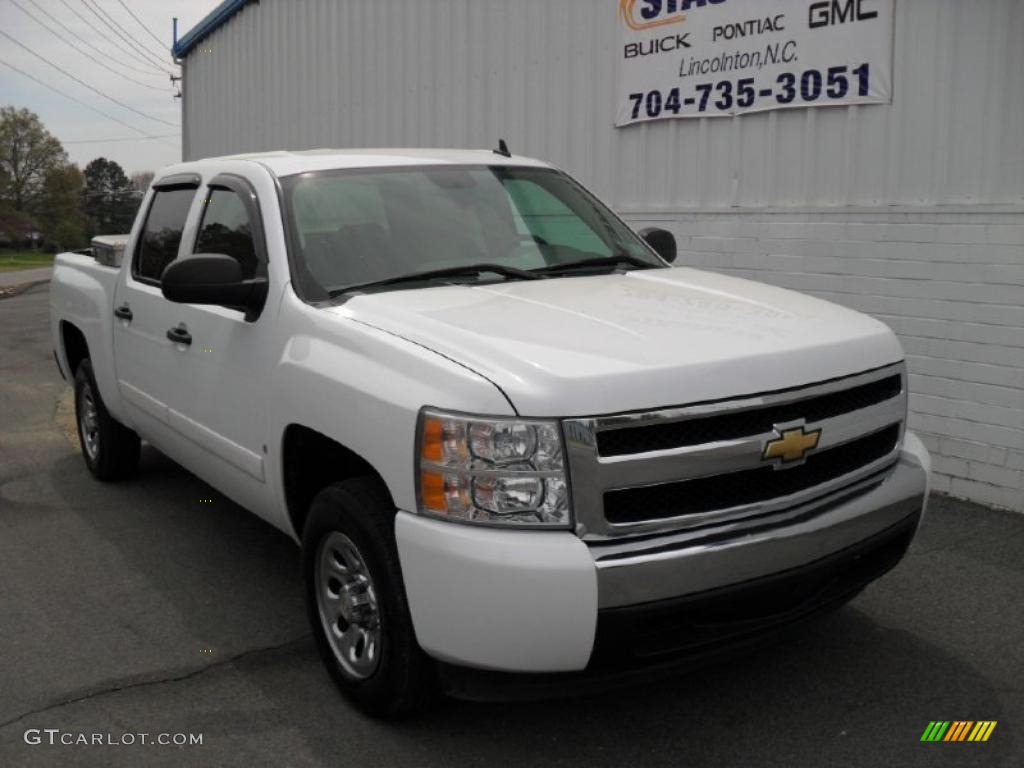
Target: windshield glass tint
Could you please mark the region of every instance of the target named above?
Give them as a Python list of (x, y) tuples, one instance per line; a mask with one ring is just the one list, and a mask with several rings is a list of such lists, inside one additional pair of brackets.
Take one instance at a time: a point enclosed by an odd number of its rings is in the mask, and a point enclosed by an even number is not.
[(517, 167), (429, 167), (408, 169), (326, 172), (304, 174), (283, 180), (299, 277), (306, 289), (319, 292), (431, 270), (486, 263), (522, 269), (534, 269), (600, 257), (628, 254), (662, 266), (638, 238), (570, 178), (554, 170)]

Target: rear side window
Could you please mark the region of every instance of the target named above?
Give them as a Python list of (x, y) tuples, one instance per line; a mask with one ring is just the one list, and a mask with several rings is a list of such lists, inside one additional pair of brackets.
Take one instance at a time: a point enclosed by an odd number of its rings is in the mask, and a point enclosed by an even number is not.
[(255, 276), (260, 269), (260, 264), (254, 239), (254, 224), (242, 199), (235, 191), (221, 188), (214, 188), (210, 191), (207, 205), (205, 209), (194, 249), (194, 253), (212, 253), (229, 255), (239, 262), (244, 280)]
[(133, 273), (136, 278), (159, 282), (164, 268), (176, 258), (186, 218), (196, 191), (194, 187), (179, 187), (156, 191), (145, 221), (138, 246)]

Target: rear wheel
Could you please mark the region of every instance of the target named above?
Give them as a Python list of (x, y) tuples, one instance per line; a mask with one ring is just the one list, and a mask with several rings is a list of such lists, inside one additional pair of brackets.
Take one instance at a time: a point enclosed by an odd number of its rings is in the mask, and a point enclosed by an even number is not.
[(342, 693), (364, 712), (379, 717), (395, 717), (417, 709), (429, 691), (430, 662), (416, 642), (402, 579), (394, 534), (394, 507), (380, 482), (371, 478), (356, 478), (328, 485), (314, 497), (303, 533), (303, 567), (308, 613), (320, 655)]
[(138, 435), (115, 420), (108, 412), (99, 393), (90, 360), (86, 359), (80, 362), (76, 371), (74, 381), (77, 429), (83, 457), (90, 472), (100, 481), (115, 481), (131, 476), (137, 468), (141, 444)]

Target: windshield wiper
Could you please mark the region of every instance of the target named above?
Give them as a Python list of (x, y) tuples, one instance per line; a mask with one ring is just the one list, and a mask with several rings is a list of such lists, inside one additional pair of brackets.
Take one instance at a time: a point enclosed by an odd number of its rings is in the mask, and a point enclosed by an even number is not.
[(596, 257), (575, 261), (552, 265), (531, 270), (531, 272), (539, 274), (554, 274), (583, 269), (598, 267), (613, 267), (626, 264), (642, 269), (655, 268), (661, 266), (638, 257), (625, 253), (621, 253), (606, 257)]
[(389, 278), (361, 283), (329, 290), (328, 295), (332, 298), (345, 294), (375, 288), (408, 283), (427, 281), (440, 278), (451, 277), (473, 276), (488, 273), (494, 273), (505, 277), (526, 280), (544, 279), (542, 275), (530, 271), (497, 264), (484, 263), (450, 267), (407, 274)]

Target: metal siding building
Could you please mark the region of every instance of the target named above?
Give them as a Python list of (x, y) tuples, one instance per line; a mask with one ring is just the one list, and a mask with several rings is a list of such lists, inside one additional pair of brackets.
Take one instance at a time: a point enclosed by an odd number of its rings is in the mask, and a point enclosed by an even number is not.
[(892, 104), (780, 110), (740, 116), (665, 120), (615, 129), (617, 0), (228, 0), (175, 47), (184, 64), (183, 135), (185, 159), (258, 150), (375, 146), (489, 147), (505, 136), (515, 152), (545, 158), (574, 174), (635, 224), (656, 223), (674, 230), (680, 242), (680, 262), (802, 290), (874, 314), (901, 335), (911, 371), (911, 426), (921, 433), (935, 459), (937, 490), (1024, 511), (1024, 45), (1024, 4), (1018, 0), (896, 0)]

